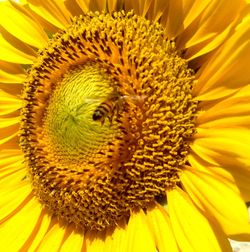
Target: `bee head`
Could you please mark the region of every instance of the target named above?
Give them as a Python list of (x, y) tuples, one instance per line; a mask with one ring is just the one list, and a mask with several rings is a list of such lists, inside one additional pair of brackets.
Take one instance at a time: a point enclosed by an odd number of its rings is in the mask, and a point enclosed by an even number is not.
[(92, 116), (92, 119), (95, 121), (99, 121), (103, 118), (103, 114), (100, 110), (96, 109), (98, 110), (95, 110)]

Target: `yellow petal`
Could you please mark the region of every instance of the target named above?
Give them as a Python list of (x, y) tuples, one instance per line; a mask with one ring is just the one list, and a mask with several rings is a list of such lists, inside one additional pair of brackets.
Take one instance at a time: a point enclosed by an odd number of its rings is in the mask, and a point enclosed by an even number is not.
[(0, 118), (0, 128), (3, 128), (11, 126), (17, 124), (19, 124), (20, 120), (20, 116), (16, 117), (8, 118)]
[[(21, 42), (16, 39), (14, 39), (7, 33), (2, 30), (0, 34), (0, 44), (1, 50), (0, 59), (4, 61), (12, 62), (13, 63), (28, 64), (32, 64), (35, 58), (31, 51)], [(14, 41), (13, 45), (11, 44), (10, 40)]]
[(22, 153), (19, 149), (15, 150), (12, 149), (8, 150), (2, 150), (0, 153), (0, 171), (4, 168), (9, 166), (19, 161), (23, 162), (22, 157)]
[[(237, 187), (238, 188), (239, 188), (241, 195), (245, 202), (249, 202), (250, 200), (250, 171), (242, 169), (232, 169), (229, 171), (227, 171), (223, 169), (223, 174), (224, 178), (228, 181), (228, 186), (232, 186), (229, 188), (234, 189), (236, 189), (236, 194), (238, 191)], [(214, 167), (218, 168), (217, 166), (213, 165), (210, 163), (201, 158), (201, 156), (196, 156), (198, 155), (194, 153), (190, 153), (188, 157), (188, 161), (191, 165), (193, 167), (198, 167), (201, 169), (204, 167)], [(221, 171), (221, 169), (214, 169), (213, 172), (217, 174), (218, 171)], [(200, 207), (202, 208), (201, 204)], [(237, 188), (235, 186), (236, 184)]]
[(121, 7), (123, 3), (123, 1), (121, 0), (107, 0), (108, 4), (108, 9), (111, 14), (113, 12), (111, 11), (116, 11), (120, 9), (121, 9)]
[(138, 0), (138, 4), (139, 4), (138, 8), (139, 12), (139, 15), (145, 17), (147, 14), (153, 1), (154, 0)]
[(208, 164), (212, 165), (219, 166), (218, 162), (215, 161), (213, 157), (216, 157), (217, 155), (217, 153), (215, 151), (208, 149), (207, 148), (200, 145), (199, 144), (199, 140), (195, 139), (194, 143), (191, 146), (191, 155), (193, 156), (195, 155), (207, 162)]
[(104, 232), (88, 231), (85, 235), (84, 246), (83, 244), (84, 251), (93, 252), (102, 252), (104, 251), (105, 239), (105, 234)]
[(186, 21), (187, 16), (192, 18), (192, 21), (202, 12), (207, 5), (209, 1), (206, 0), (204, 1), (182, 0), (180, 1), (169, 1), (168, 13), (168, 17), (165, 24), (167, 33), (169, 38), (174, 38), (176, 37), (187, 27), (190, 22), (190, 20)]
[[(183, 33), (178, 39), (178, 45), (182, 47), (189, 48), (204, 42), (209, 38), (215, 38), (232, 24), (245, 4), (244, 1), (240, 0), (235, 1), (229, 6), (227, 0), (219, 0), (215, 1), (200, 1), (196, 1), (192, 8), (190, 12), (185, 18), (184, 24), (183, 26), (187, 28)], [(196, 13), (193, 12), (196, 11)]]
[[(216, 103), (212, 106), (200, 113), (197, 118), (197, 124), (202, 128), (209, 128), (228, 127), (239, 126), (246, 127), (250, 127), (250, 108), (249, 104), (250, 98), (250, 85), (243, 88), (238, 92), (231, 96), (221, 101)], [(204, 105), (201, 103), (201, 108)]]
[(197, 0), (193, 1), (185, 0), (183, 5), (183, 7), (185, 3), (185, 9), (184, 15), (183, 28), (185, 29), (199, 16), (203, 13), (206, 8), (208, 8), (209, 4), (211, 4), (211, 1), (209, 0), (202, 0), (204, 1)]
[(37, 48), (41, 48), (45, 46), (47, 44), (48, 38), (46, 34), (40, 26), (33, 20), (28, 16), (14, 7), (14, 6), (7, 2), (6, 4), (5, 2), (0, 4), (1, 12), (0, 20), (1, 24), (6, 30), (19, 39), (24, 42)]
[(186, 51), (186, 52), (183, 57), (189, 61), (189, 62), (194, 59), (207, 54), (220, 46), (228, 37), (232, 29), (233, 25), (234, 24), (231, 24), (224, 30), (218, 34), (212, 33), (210, 33), (206, 39), (204, 37), (204, 41), (193, 46), (188, 48)]
[(22, 183), (27, 174), (27, 172), (25, 168), (24, 159), (23, 155), (20, 150), (1, 150), (0, 155), (0, 188), (3, 188), (4, 192), (6, 188), (7, 192), (9, 186), (14, 186), (19, 185), (20, 181)]
[(26, 76), (25, 72), (22, 69), (19, 64), (13, 64), (2, 61), (0, 61), (0, 68), (1, 66), (0, 73), (0, 82), (5, 83), (21, 83), (25, 80)]
[(17, 167), (12, 167), (7, 171), (0, 174), (0, 187), (4, 187), (10, 186), (10, 187), (19, 183), (24, 180), (27, 176), (27, 172), (25, 168), (22, 164), (18, 163), (16, 163)]
[[(1, 90), (9, 94), (14, 96), (15, 97), (19, 97), (17, 98), (21, 97), (21, 93), (23, 89), (23, 85), (21, 83), (17, 84), (19, 83), (0, 83), (0, 90)], [(20, 114), (19, 111), (17, 111), (8, 115), (3, 116), (5, 117), (9, 117), (18, 116)]]
[(168, 201), (169, 212), (170, 218), (174, 233), (178, 243), (179, 247), (182, 252), (200, 252), (198, 251), (207, 252), (214, 252), (218, 251), (219, 252), (224, 251), (222, 252), (232, 251), (229, 243), (227, 239), (223, 234), (216, 230), (219, 234), (215, 235), (215, 226), (212, 227), (208, 220), (200, 213), (190, 200), (185, 192), (178, 188), (175, 189), (167, 193)]
[(155, 8), (152, 6), (150, 7), (151, 3), (152, 5), (154, 1), (152, 0), (142, 0), (134, 1), (130, 0), (128, 1), (124, 1), (125, 9), (127, 11), (133, 10), (137, 15), (144, 16), (146, 15), (148, 11), (150, 11)]
[(249, 39), (250, 35), (250, 19), (245, 19), (239, 27), (235, 32), (227, 41), (221, 48), (200, 70), (197, 74), (198, 82), (194, 90), (194, 94), (198, 100), (211, 100), (220, 98), (232, 94), (240, 88), (250, 83), (250, 77), (248, 73), (248, 67), (250, 63), (250, 43)]
[(119, 1), (117, 0), (107, 0), (108, 8), (108, 10), (111, 14), (112, 11), (116, 11), (117, 10), (117, 6)]
[[(27, 176), (27, 172), (25, 168), (24, 160), (23, 156), (19, 155), (14, 158), (9, 157), (1, 159), (0, 172), (0, 187), (4, 189), (8, 189), (8, 186), (14, 186), (18, 184), (24, 180)], [(5, 150), (1, 151), (4, 152), (4, 151)]]
[(106, 234), (106, 239), (104, 232), (97, 236), (94, 232), (87, 232), (86, 237), (85, 243), (86, 243), (84, 247), (86, 251), (101, 252), (121, 252), (135, 252), (139, 251), (156, 252), (156, 245), (154, 239), (153, 233), (151, 232), (150, 227), (147, 221), (147, 217), (142, 210), (131, 214), (128, 225), (125, 224), (114, 228), (114, 230), (108, 230)]
[(18, 149), (19, 147), (19, 143), (18, 132), (15, 133), (7, 138), (5, 138), (1, 140), (0, 141), (0, 150), (9, 149)]
[(76, 0), (77, 3), (82, 10), (84, 12), (88, 12), (89, 8), (88, 7), (88, 1), (82, 0)]
[[(78, 16), (83, 14), (83, 12), (79, 6), (76, 1), (66, 0), (63, 3), (66, 7), (69, 12), (71, 16), (71, 17)], [(71, 22), (71, 19), (70, 20)]]
[(29, 7), (38, 15), (47, 20), (48, 22), (61, 29), (65, 29), (70, 23), (70, 18), (71, 16), (69, 12), (65, 6), (63, 1), (57, 1), (53, 0), (49, 1), (29, 0), (28, 1)]
[(138, 15), (139, 15), (139, 1), (127, 0), (129, 1), (124, 1), (124, 8), (127, 13), (129, 11), (132, 10)]
[(127, 238), (126, 249), (124, 249), (124, 251), (129, 252), (136, 252), (140, 251), (155, 252), (156, 250), (156, 245), (155, 243), (153, 234), (147, 222), (147, 218), (142, 210), (138, 211), (140, 212), (135, 212), (131, 214), (128, 225), (126, 229)]
[(13, 112), (19, 109), (23, 106), (23, 101), (20, 99), (7, 93), (2, 90), (0, 90), (0, 115), (5, 115)]
[(0, 234), (0, 250), (3, 251), (19, 251), (19, 250), (32, 233), (41, 214), (41, 207), (37, 200), (32, 198), (23, 206), (17, 211), (14, 215), (1, 225)]
[[(157, 1), (152, 1), (150, 7), (146, 16), (148, 19), (157, 22), (155, 21), (159, 21), (165, 26), (168, 21), (168, 15), (169, 1), (161, 0), (155, 0)], [(131, 0), (132, 3), (138, 2), (136, 1)]]
[(248, 212), (245, 204), (236, 185), (232, 181), (232, 177), (230, 178), (226, 171), (220, 168), (212, 167), (193, 166), (191, 163), (193, 168), (184, 170), (181, 175), (181, 181), (185, 189), (195, 203), (198, 202), (198, 205), (203, 205), (203, 214), (216, 219), (226, 234), (231, 236), (231, 239), (235, 234), (242, 235), (243, 240), (248, 236), (250, 240), (250, 225), (248, 222)]
[(159, 252), (171, 251), (172, 252), (177, 252), (179, 251), (172, 229), (167, 211), (161, 206), (160, 205), (156, 205), (153, 209), (147, 210), (147, 217), (150, 228), (153, 232), (156, 245)]
[(108, 229), (106, 232), (106, 238), (105, 240), (103, 252), (108, 252), (112, 251), (114, 252), (125, 251), (126, 247), (127, 239), (127, 233), (125, 221), (121, 223), (121, 226), (118, 226), (112, 229)]
[(0, 197), (1, 195), (0, 202), (0, 221), (1, 223), (19, 211), (19, 209), (27, 203), (32, 196), (31, 195), (31, 188), (30, 184), (25, 181), (19, 181), (14, 184), (10, 185), (7, 187), (0, 186)]
[(59, 225), (59, 223), (55, 221), (51, 225), (49, 229), (41, 241), (36, 251), (41, 252), (55, 251), (59, 251), (62, 245), (63, 240), (66, 230), (67, 229), (63, 226)]
[(241, 170), (237, 171), (232, 171), (231, 174), (232, 174), (237, 185), (245, 202), (250, 202), (250, 172), (248, 172), (244, 170)]
[(65, 240), (64, 240), (62, 245), (60, 249), (60, 252), (77, 252), (81, 251), (83, 244), (84, 238), (84, 234), (79, 232), (74, 231), (74, 226), (72, 229), (70, 225), (70, 227), (67, 227), (66, 232)]
[(37, 246), (41, 243), (42, 240), (49, 228), (49, 226), (51, 223), (51, 217), (43, 210), (42, 210), (40, 215), (32, 232), (29, 237), (25, 242), (22, 247), (23, 248), (20, 248), (19, 252), (36, 251)]
[(216, 166), (221, 167), (230, 171), (237, 171), (243, 170), (250, 171), (250, 158), (249, 160), (250, 152), (249, 146), (250, 144), (250, 130), (243, 128), (213, 128), (208, 130), (206, 129), (198, 129), (197, 137), (191, 146), (192, 150), (199, 156), (208, 162)]
[(10, 165), (6, 166), (3, 167), (5, 168), (1, 168), (0, 171), (0, 180), (3, 177), (11, 175), (11, 174), (19, 171), (20, 170), (25, 168), (21, 161), (16, 161), (18, 162), (14, 162)]
[(4, 118), (0, 118), (0, 127), (1, 131), (0, 142), (2, 144), (17, 136), (18, 130), (19, 132), (20, 124), (19, 126), (20, 121), (20, 117), (18, 116), (19, 117)]
[(106, 10), (106, 0), (76, 0), (76, 1), (80, 7), (85, 13), (89, 11), (99, 11), (101, 12)]
[(12, 139), (17, 137), (19, 129), (19, 125), (17, 124), (10, 126), (6, 128), (1, 129), (0, 141), (0, 145), (1, 145), (11, 140)]

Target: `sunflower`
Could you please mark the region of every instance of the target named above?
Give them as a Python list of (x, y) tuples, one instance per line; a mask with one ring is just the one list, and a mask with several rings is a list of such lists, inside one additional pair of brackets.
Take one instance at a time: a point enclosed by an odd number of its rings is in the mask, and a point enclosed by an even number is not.
[(1, 96), (0, 121), (1, 132), (0, 141), (0, 251), (104, 251), (108, 252), (141, 251), (153, 252), (178, 251), (232, 251), (229, 239), (250, 241), (250, 226), (246, 203), (250, 201), (250, 76), (249, 72), (250, 58), (250, 6), (245, 0), (198, 0), (188, 1), (142, 0), (138, 1), (126, 0), (28, 0), (17, 3), (13, 1), (0, 3), (1, 54), (0, 91)]

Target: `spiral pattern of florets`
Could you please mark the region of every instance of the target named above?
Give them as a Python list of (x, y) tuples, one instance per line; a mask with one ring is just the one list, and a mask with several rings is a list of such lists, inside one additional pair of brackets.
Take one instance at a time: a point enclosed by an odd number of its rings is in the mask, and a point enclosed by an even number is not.
[(47, 48), (43, 49), (29, 73), (25, 86), (24, 97), (26, 104), (22, 111), (22, 118), (20, 144), (25, 154), (35, 193), (51, 213), (83, 229), (103, 230), (107, 227), (117, 225), (121, 219), (128, 218), (132, 210), (146, 207), (179, 182), (178, 173), (186, 163), (190, 140), (195, 131), (194, 121), (197, 105), (192, 96), (194, 77), (185, 60), (180, 57), (173, 42), (167, 39), (160, 24), (153, 23), (132, 13), (115, 12), (111, 14), (90, 13), (74, 19), (72, 25), (52, 38)]

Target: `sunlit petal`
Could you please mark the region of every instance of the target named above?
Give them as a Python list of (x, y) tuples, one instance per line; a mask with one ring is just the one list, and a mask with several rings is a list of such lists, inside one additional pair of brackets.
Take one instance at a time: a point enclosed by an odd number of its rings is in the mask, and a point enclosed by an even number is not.
[[(223, 172), (223, 169), (212, 167), (208, 168), (200, 166), (192, 169), (185, 170), (181, 176), (181, 180), (183, 184), (185, 189), (188, 193), (194, 202), (199, 202), (198, 205), (202, 204), (204, 208), (204, 214), (209, 216), (213, 216), (219, 223), (227, 234), (232, 236), (236, 234), (245, 234), (245, 240), (248, 235), (250, 238), (250, 225), (248, 222), (248, 212), (245, 203), (241, 197), (240, 193), (236, 185), (232, 181), (228, 181), (227, 176), (227, 171)], [(231, 208), (233, 204), (234, 208)]]
[(197, 118), (197, 124), (202, 128), (213, 128), (236, 127), (234, 126), (243, 127), (249, 127), (250, 123), (250, 108), (249, 104), (250, 96), (250, 85), (247, 85), (231, 96), (227, 97), (227, 98), (220, 101), (211, 106), (200, 113)]
[(41, 214), (41, 207), (34, 198), (31, 198), (17, 211), (13, 215), (8, 221), (1, 224), (0, 235), (0, 244), (1, 250), (14, 251), (18, 251), (32, 232), (36, 225), (38, 219)]
[[(28, 54), (29, 49), (21, 42), (17, 41), (18, 40), (14, 41), (16, 46), (13, 45), (9, 43), (8, 38), (8, 34), (3, 32), (0, 35), (0, 42), (1, 50), (0, 59), (3, 60), (14, 63), (27, 64), (32, 64), (35, 58), (34, 55), (30, 54)], [(19, 46), (20, 48), (20, 49), (18, 48)], [(6, 35), (5, 37), (3, 36)]]
[(19, 65), (9, 63), (2, 61), (0, 63), (1, 68), (0, 71), (0, 82), (5, 83), (22, 83), (24, 80), (26, 76), (25, 72), (23, 70)]
[(205, 251), (209, 252), (214, 251), (231, 251), (229, 243), (225, 236), (221, 235), (220, 237), (216, 236), (215, 232), (221, 233), (219, 230), (212, 230), (216, 227), (211, 227), (211, 223), (194, 207), (190, 199), (181, 189), (177, 188), (167, 193), (168, 197), (169, 212), (171, 224), (172, 224), (174, 233), (181, 251), (185, 252), (194, 251)]
[[(156, 248), (156, 247), (153, 235), (147, 222), (147, 218), (145, 214), (144, 214), (142, 210), (141, 210), (137, 213), (135, 213), (131, 215), (127, 228), (126, 232), (127, 234), (127, 242), (125, 251), (130, 252), (128, 251), (135, 252), (140, 250), (142, 251), (155, 252)], [(146, 240), (147, 242), (144, 241)]]
[(167, 212), (162, 206), (158, 205), (153, 208), (147, 211), (147, 217), (150, 227), (150, 228), (154, 234), (157, 248), (158, 248), (159, 252), (170, 251), (174, 252), (178, 252), (179, 251), (171, 225), (168, 213)]
[(31, 0), (26, 1), (28, 2), (30, 7), (35, 13), (44, 18), (49, 22), (55, 26), (61, 29), (63, 29), (70, 24), (70, 14), (68, 10), (66, 8), (63, 2), (64, 1), (47, 1)]
[(23, 102), (22, 100), (17, 98), (17, 97), (11, 95), (1, 90), (0, 91), (0, 115), (4, 115), (15, 111), (21, 108), (23, 104)]
[(7, 30), (14, 36), (18, 38), (22, 41), (26, 42), (26, 43), (35, 47), (40, 48), (47, 44), (47, 36), (40, 26), (36, 24), (36, 22), (29, 17), (19, 11), (15, 8), (12, 7), (11, 4), (5, 3), (1, 3), (1, 15), (0, 17), (1, 25)]
[(210, 59), (208, 63), (201, 68), (198, 75), (199, 76), (198, 83), (194, 91), (195, 95), (201, 100), (211, 100), (220, 98), (231, 94), (241, 88), (250, 83), (249, 74), (244, 74), (248, 72), (248, 66), (250, 62), (250, 48), (249, 44), (250, 30), (250, 19), (246, 18), (239, 26), (236, 30), (219, 51)]

